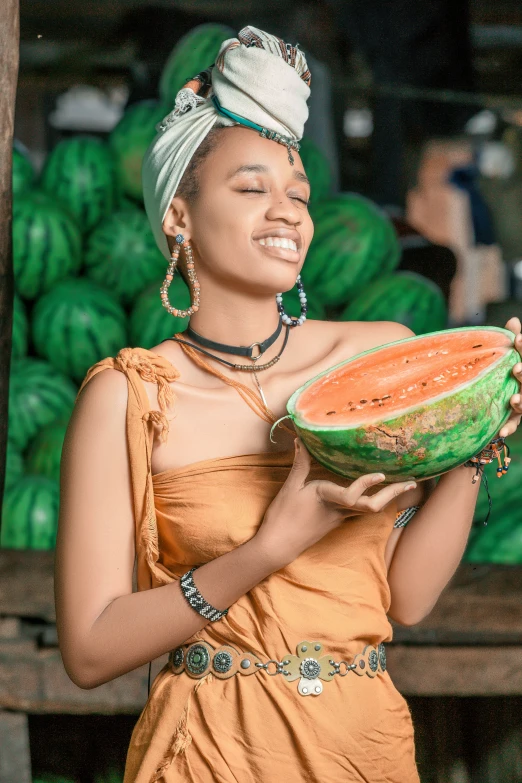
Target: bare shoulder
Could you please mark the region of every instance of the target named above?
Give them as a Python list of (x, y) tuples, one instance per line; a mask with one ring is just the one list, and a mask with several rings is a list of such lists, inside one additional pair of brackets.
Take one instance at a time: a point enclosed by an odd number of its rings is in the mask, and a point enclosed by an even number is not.
[(123, 372), (109, 367), (99, 372), (88, 381), (80, 393), (74, 411), (87, 409), (100, 412), (106, 410), (114, 412), (120, 410), (126, 410), (128, 396), (127, 379)]
[(387, 321), (363, 322), (335, 322), (331, 324), (336, 327), (339, 340), (345, 349), (353, 355), (393, 342), (416, 336), (412, 330), (400, 323)]

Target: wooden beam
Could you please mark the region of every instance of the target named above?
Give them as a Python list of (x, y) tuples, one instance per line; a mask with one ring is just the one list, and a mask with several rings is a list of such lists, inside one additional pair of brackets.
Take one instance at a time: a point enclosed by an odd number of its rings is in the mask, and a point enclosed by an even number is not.
[(12, 152), (14, 121), (14, 113), (19, 56), (19, 15), (18, 0), (3, 0), (0, 4), (0, 502), (4, 493), (6, 458), (9, 373), (11, 354), (14, 280), (12, 258)]
[[(394, 642), (423, 645), (512, 644), (522, 645), (522, 566), (483, 565), (479, 566), (462, 563), (430, 615), (414, 627), (405, 627), (392, 623), (394, 631)], [(0, 550), (0, 615), (39, 619), (49, 622), (55, 622), (53, 583), (54, 551)]]

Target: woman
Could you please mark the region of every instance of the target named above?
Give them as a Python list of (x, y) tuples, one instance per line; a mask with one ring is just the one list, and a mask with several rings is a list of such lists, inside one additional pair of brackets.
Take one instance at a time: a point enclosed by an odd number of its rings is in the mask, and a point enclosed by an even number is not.
[[(429, 497), (425, 484), (398, 483), (381, 488), (382, 474), (366, 475), (351, 484), (314, 462), (291, 429), (278, 427), (275, 442), (268, 436), (292, 392), (314, 375), (358, 352), (412, 334), (395, 323), (335, 323), (306, 321), (306, 296), (302, 293), (302, 317), (292, 322), (273, 298), (295, 285), (314, 231), (307, 207), (311, 190), (298, 154), (311, 78), (301, 51), (255, 28), (246, 28), (223, 45), (215, 65), (179, 92), (174, 111), (164, 120), (144, 162), (144, 199), (156, 240), (170, 263), (160, 298), (169, 312), (178, 312), (168, 298), (169, 281), (177, 267), (192, 289), (190, 328), (149, 350), (129, 347), (91, 367), (84, 380), (67, 433), (62, 464), (62, 493), (56, 572), (58, 630), (64, 664), (73, 682), (90, 689), (169, 652), (169, 660), (156, 679), (132, 736), (124, 783), (239, 781), (412, 783), (417, 780), (411, 714), (387, 673), (384, 643), (393, 637), (388, 617), (409, 626), (429, 612), (461, 559), (478, 491), (466, 466), (445, 474)], [(513, 415), (504, 435), (516, 429), (522, 410), (519, 398), (513, 398)], [(424, 504), (405, 530), (403, 511)], [(138, 592), (131, 592), (135, 560)]]

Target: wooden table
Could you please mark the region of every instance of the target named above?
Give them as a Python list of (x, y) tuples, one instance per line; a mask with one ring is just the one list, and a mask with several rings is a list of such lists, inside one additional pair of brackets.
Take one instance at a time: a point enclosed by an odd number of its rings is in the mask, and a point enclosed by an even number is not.
[[(388, 668), (395, 685), (404, 696), (473, 696), (522, 695), (522, 567), (462, 564), (429, 616), (415, 627), (407, 628), (394, 624), (394, 638), (388, 647)], [(17, 783), (30, 783), (27, 713), (112, 714), (139, 714), (147, 698), (148, 666), (144, 666), (111, 682), (92, 690), (82, 690), (71, 682), (64, 670), (57, 644), (53, 590), (53, 552), (2, 550), (0, 554), (0, 712), (0, 747), (11, 748)], [(0, 783), (13, 780), (7, 776), (8, 761), (4, 752), (0, 764)], [(166, 660), (165, 655), (153, 662), (152, 677), (161, 669)], [(1, 740), (7, 731), (11, 740), (6, 744)]]

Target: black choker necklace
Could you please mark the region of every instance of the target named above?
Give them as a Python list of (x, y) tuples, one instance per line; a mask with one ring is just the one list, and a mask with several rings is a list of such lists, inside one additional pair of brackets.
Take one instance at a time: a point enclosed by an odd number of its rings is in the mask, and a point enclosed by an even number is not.
[[(275, 341), (281, 333), (283, 323), (280, 317), (278, 326), (272, 335), (262, 342), (256, 342), (247, 347), (243, 346), (235, 346), (223, 344), (208, 339), (203, 337), (193, 330), (189, 324), (185, 331), (187, 335), (197, 342), (206, 347), (235, 355), (246, 356), (253, 360), (259, 358)], [(256, 345), (259, 349), (259, 353), (255, 358), (253, 355), (253, 350)]]
[[(221, 350), (231, 353), (245, 352), (241, 355), (249, 355), (253, 362), (252, 366), (233, 363), (214, 355), (192, 343), (182, 340), (177, 337), (171, 337), (167, 339), (184, 344), (236, 370), (240, 370), (249, 371), (253, 373), (258, 386), (256, 371), (268, 369), (278, 362), (286, 346), (288, 340), (290, 329), (290, 325), (286, 323), (286, 331), (283, 344), (277, 356), (265, 364), (256, 366), (256, 361), (262, 354), (274, 341), (280, 333), (282, 326), (282, 321), (281, 319), (278, 328), (274, 334), (262, 343), (254, 343), (250, 347), (246, 348), (242, 346), (230, 346), (211, 341), (205, 339), (205, 344), (215, 346), (217, 350)], [(255, 344), (263, 347), (261, 353), (256, 357), (251, 357), (251, 351)], [(260, 388), (261, 395), (266, 407), (266, 402)]]

